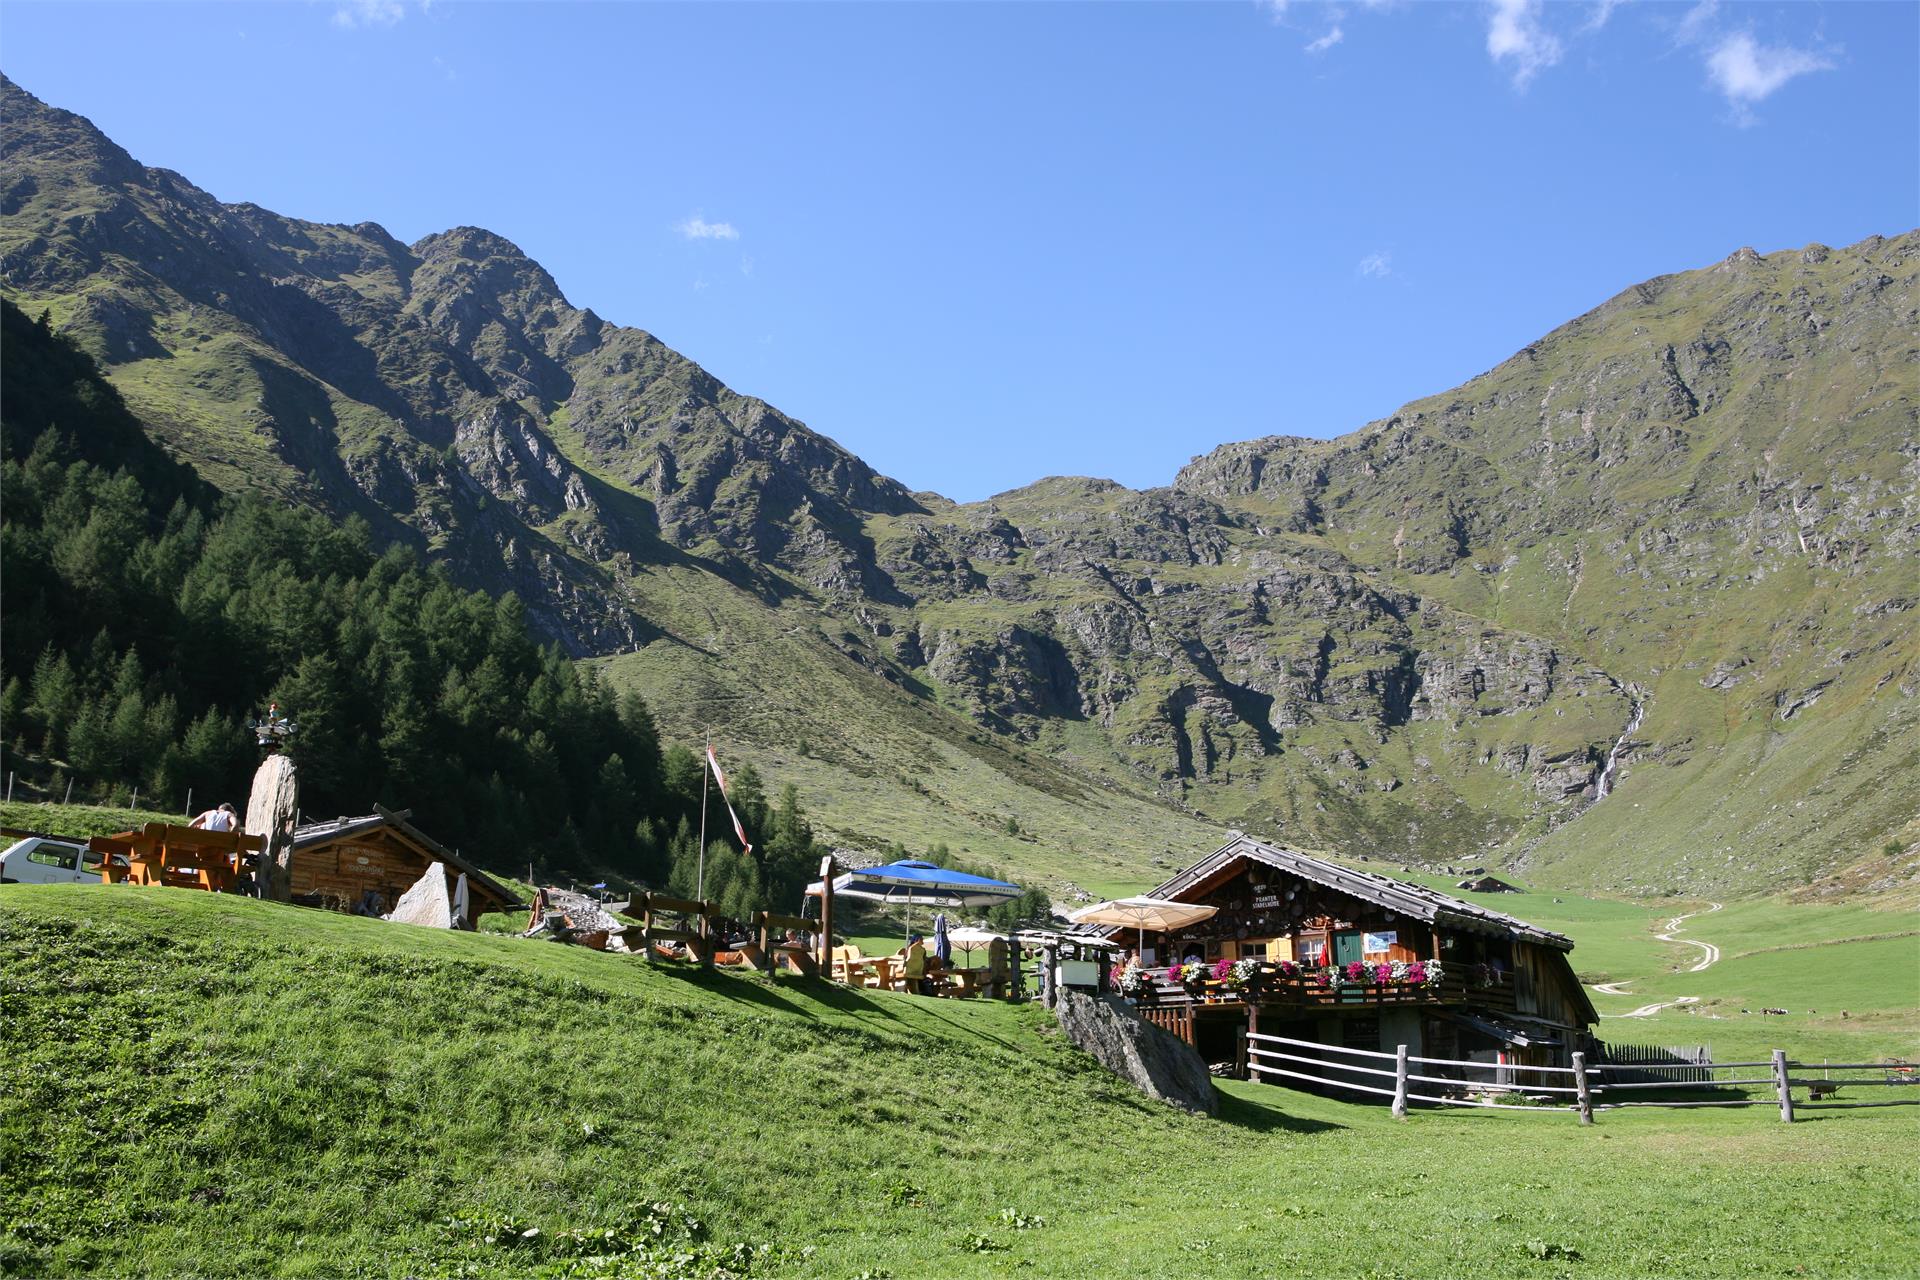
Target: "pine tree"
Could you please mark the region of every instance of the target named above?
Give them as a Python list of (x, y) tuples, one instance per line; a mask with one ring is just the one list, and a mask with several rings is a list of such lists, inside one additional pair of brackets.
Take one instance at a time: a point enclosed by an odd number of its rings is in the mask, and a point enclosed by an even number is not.
[(29, 708), (33, 723), (42, 733), (43, 748), (49, 755), (60, 756), (65, 752), (69, 738), (69, 731), (80, 701), (79, 683), (71, 661), (64, 652), (56, 654), (50, 646), (35, 664)]

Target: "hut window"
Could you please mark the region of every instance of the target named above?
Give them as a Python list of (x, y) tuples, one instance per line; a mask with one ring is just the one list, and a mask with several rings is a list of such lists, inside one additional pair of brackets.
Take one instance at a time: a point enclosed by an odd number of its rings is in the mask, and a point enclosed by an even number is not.
[(1372, 1051), (1380, 1051), (1380, 1025), (1377, 1017), (1347, 1018), (1342, 1025), (1343, 1043), (1346, 1048)]

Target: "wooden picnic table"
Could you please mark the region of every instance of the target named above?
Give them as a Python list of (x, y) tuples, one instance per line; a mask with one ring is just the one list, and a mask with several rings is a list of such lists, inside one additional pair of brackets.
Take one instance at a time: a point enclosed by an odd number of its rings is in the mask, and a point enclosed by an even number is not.
[(902, 962), (897, 956), (881, 956), (835, 961), (836, 975), (852, 985), (857, 974), (863, 979), (856, 985), (866, 985), (865, 978), (870, 976), (876, 979), (876, 985), (886, 989), (892, 985), (895, 967)]

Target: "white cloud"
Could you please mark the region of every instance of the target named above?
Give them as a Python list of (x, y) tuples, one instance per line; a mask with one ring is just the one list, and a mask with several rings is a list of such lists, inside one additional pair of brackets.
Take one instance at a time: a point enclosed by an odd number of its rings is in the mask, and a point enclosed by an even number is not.
[(1599, 0), (1594, 6), (1587, 20), (1579, 29), (1579, 34), (1588, 34), (1606, 27), (1613, 11), (1625, 0)]
[(1684, 15), (1675, 31), (1675, 43), (1682, 45), (1691, 45), (1701, 42), (1714, 24), (1718, 14), (1719, 0), (1701, 0)]
[(345, 29), (379, 26), (394, 26), (406, 16), (403, 0), (346, 0), (336, 7), (332, 16), (333, 25)]
[(1788, 46), (1762, 46), (1749, 33), (1736, 33), (1721, 40), (1707, 55), (1706, 62), (1710, 80), (1742, 117), (1743, 122), (1750, 122), (1747, 109), (1768, 97), (1796, 77), (1814, 72), (1833, 69), (1834, 63), (1817, 53)]
[(1487, 41), (1488, 52), (1496, 63), (1511, 60), (1513, 64), (1513, 84), (1523, 90), (1535, 75), (1560, 61), (1563, 50), (1560, 41), (1540, 24), (1540, 0), (1492, 0)]
[(1345, 38), (1342, 28), (1336, 23), (1326, 34), (1304, 46), (1305, 51), (1311, 54), (1322, 53), (1340, 43)]
[(708, 222), (697, 213), (677, 225), (676, 230), (686, 238), (691, 240), (710, 239), (734, 241), (739, 239), (739, 231), (728, 222)]
[(1377, 250), (1363, 257), (1356, 267), (1356, 273), (1365, 278), (1380, 279), (1389, 276), (1392, 272), (1390, 251)]
[(1284, 20), (1289, 4), (1289, 0), (1256, 0), (1256, 6), (1268, 12), (1271, 19), (1276, 24)]
[(740, 271), (743, 276), (752, 277), (755, 267), (755, 260), (750, 256), (743, 255), (740, 261)]

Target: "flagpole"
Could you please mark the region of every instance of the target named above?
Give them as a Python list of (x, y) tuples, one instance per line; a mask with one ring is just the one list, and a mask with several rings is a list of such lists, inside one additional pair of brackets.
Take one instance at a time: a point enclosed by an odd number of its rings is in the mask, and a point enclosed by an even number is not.
[(708, 799), (708, 789), (711, 771), (711, 742), (709, 733), (705, 740), (705, 752), (702, 758), (703, 779), (699, 842), (696, 901), (704, 901), (704, 870), (706, 819)]

